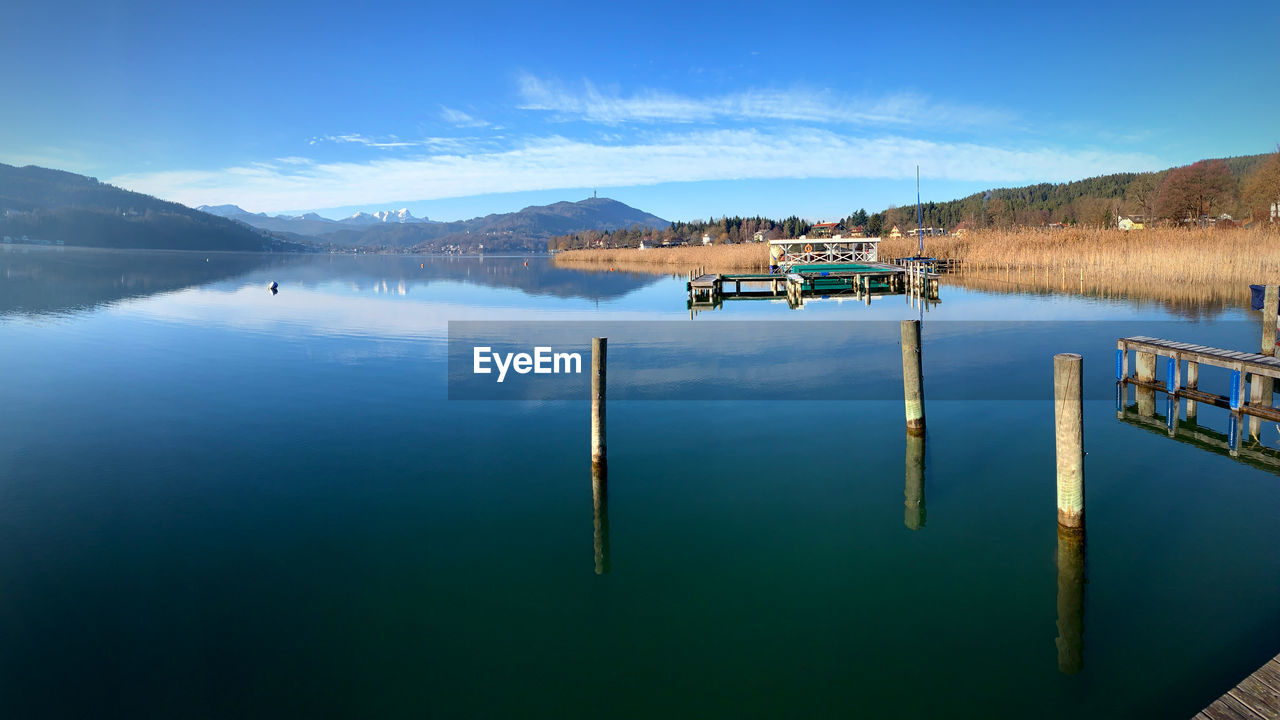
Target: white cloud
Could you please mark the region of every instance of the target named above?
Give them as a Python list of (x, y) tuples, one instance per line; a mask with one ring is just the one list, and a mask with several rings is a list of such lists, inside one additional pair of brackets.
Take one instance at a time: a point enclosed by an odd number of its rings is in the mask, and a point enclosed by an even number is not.
[(747, 90), (723, 95), (698, 97), (657, 90), (647, 90), (627, 96), (604, 92), (588, 81), (583, 81), (581, 89), (572, 89), (556, 81), (523, 74), (518, 79), (522, 110), (551, 112), (560, 120), (579, 120), (607, 124), (638, 123), (707, 123), (726, 120), (756, 121), (765, 120), (841, 125), (960, 127), (1003, 125), (1013, 122), (1010, 114), (996, 110), (935, 102), (925, 96), (907, 93), (877, 98), (858, 98), (820, 89)]
[(491, 123), (474, 117), (465, 112), (444, 106), (441, 106), (441, 118), (447, 122), (461, 128), (481, 128), (490, 127)]
[(380, 149), (417, 148), (423, 148), (440, 151), (452, 151), (467, 148), (468, 138), (429, 137), (417, 140), (402, 140), (394, 136), (388, 136), (384, 138), (376, 138), (358, 134), (330, 134), (311, 138), (308, 144), (313, 146), (325, 143), (344, 144), (355, 144)]
[(677, 134), (667, 133), (628, 143), (575, 140), (557, 136), (529, 140), (513, 149), (381, 158), (365, 162), (270, 162), (220, 169), (131, 174), (111, 178), (113, 184), (192, 205), (230, 203), (273, 211), (375, 204), (396, 200), (416, 201), (497, 193), (584, 187), (615, 187), (712, 180), (789, 178), (909, 178), (918, 164), (927, 178), (998, 183), (1022, 183), (1069, 180), (1113, 172), (1157, 169), (1163, 165), (1148, 155), (1039, 147), (1012, 148), (970, 143), (948, 143), (895, 136), (853, 137), (818, 128), (784, 133), (749, 130), (711, 130)]

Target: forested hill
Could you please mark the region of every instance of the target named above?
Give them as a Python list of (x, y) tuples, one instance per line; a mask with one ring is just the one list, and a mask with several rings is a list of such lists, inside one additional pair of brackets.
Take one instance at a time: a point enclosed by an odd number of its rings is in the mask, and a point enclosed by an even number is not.
[(269, 251), (304, 250), (306, 246), (280, 239), (235, 221), (191, 209), (185, 206), (116, 187), (82, 175), (33, 166), (17, 167), (0, 163), (0, 234), (13, 242), (29, 242), (93, 247), (200, 250)]
[[(1154, 172), (1113, 174), (1064, 183), (1044, 183), (1022, 187), (995, 189), (956, 200), (922, 204), (923, 222), (926, 227), (954, 228), (962, 222), (974, 227), (1021, 225), (1036, 226), (1052, 222), (1075, 223), (1104, 226), (1114, 224), (1117, 214), (1140, 215), (1150, 218), (1160, 216), (1160, 191), (1172, 169)], [(1230, 177), (1217, 209), (1237, 217), (1249, 214), (1244, 190), (1248, 180), (1271, 155), (1264, 154), (1201, 162), (1225, 164)], [(916, 208), (913, 201), (869, 216), (866, 225), (869, 234), (887, 233), (894, 224), (904, 229), (916, 227)], [(852, 215), (845, 224), (857, 224)]]

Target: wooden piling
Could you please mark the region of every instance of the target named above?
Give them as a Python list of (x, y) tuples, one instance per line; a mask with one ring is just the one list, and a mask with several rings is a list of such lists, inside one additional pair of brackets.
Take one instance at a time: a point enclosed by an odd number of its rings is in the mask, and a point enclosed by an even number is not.
[(1062, 353), (1054, 356), (1055, 437), (1056, 441), (1057, 491), (1058, 525), (1067, 528), (1083, 528), (1084, 520), (1083, 438), (1082, 423), (1082, 356), (1072, 353)]
[[(1187, 370), (1186, 387), (1189, 389), (1198, 389), (1198, 374), (1199, 362), (1187, 361)], [(1188, 399), (1186, 413), (1187, 421), (1195, 424), (1197, 416), (1197, 401), (1192, 399)]]
[(901, 322), (901, 346), (904, 383), (904, 398), (906, 421), (908, 433), (923, 434), (925, 427), (925, 417), (922, 382), (921, 331), (919, 320), (905, 320)]
[[(1262, 336), (1260, 352), (1264, 355), (1271, 356), (1276, 355), (1277, 315), (1280, 310), (1280, 285), (1266, 285), (1262, 313)], [(1262, 407), (1271, 407), (1274, 395), (1274, 381), (1271, 377), (1261, 376), (1254, 374), (1250, 382), (1250, 404)], [(1250, 434), (1255, 438), (1259, 437), (1260, 423), (1255, 416), (1250, 423)]]
[[(1156, 357), (1154, 353), (1138, 351), (1135, 354), (1137, 380), (1145, 382), (1154, 382), (1156, 371)], [(1139, 413), (1145, 417), (1152, 417), (1155, 413), (1155, 390), (1149, 386), (1138, 385), (1135, 390)]]
[(1280, 286), (1268, 284), (1265, 288), (1262, 315), (1263, 329), (1262, 336), (1261, 353), (1270, 356), (1275, 356), (1278, 315), (1280, 311)]
[(591, 416), (591, 458), (593, 467), (603, 467), (606, 463), (606, 369), (607, 337), (592, 338)]
[(926, 518), (924, 478), (924, 461), (925, 439), (923, 435), (908, 432), (906, 437), (904, 523), (909, 530), (915, 531), (925, 526)]

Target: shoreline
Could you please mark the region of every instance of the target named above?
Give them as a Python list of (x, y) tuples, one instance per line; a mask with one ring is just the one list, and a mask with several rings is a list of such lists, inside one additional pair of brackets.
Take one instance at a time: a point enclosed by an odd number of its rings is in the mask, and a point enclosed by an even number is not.
[[(1039, 287), (1082, 295), (1131, 296), (1180, 304), (1227, 304), (1248, 306), (1249, 286), (1280, 276), (1280, 229), (1157, 228), (1139, 231), (1088, 229), (989, 231), (925, 239), (925, 256), (965, 261), (962, 271), (943, 275), (945, 283), (982, 289)], [(561, 267), (676, 274), (703, 267), (707, 272), (768, 271), (768, 245), (764, 243), (645, 249), (628, 248), (569, 250), (554, 254), (552, 262)], [(916, 241), (907, 237), (881, 240), (878, 253), (882, 261), (916, 254)]]

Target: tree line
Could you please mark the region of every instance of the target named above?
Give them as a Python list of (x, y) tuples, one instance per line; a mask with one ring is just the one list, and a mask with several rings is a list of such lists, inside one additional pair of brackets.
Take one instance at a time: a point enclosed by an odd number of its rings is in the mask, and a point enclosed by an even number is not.
[[(922, 203), (920, 210), (924, 227), (985, 229), (989, 228), (1040, 227), (1053, 224), (1114, 227), (1120, 217), (1138, 217), (1145, 221), (1183, 224), (1227, 214), (1237, 221), (1250, 217), (1265, 221), (1270, 217), (1271, 205), (1280, 201), (1280, 146), (1275, 153), (1200, 161), (1189, 165), (1155, 172), (1110, 174), (1067, 183), (1043, 183), (1021, 187), (995, 189), (951, 201)], [(812, 224), (794, 215), (780, 220), (759, 217), (725, 217), (674, 223), (662, 230), (637, 226), (609, 231), (587, 231), (552, 237), (548, 246), (554, 250), (594, 247), (633, 247), (679, 241), (698, 244), (706, 234), (714, 244), (751, 242), (759, 231), (764, 239), (793, 238), (810, 233)], [(917, 209), (913, 204), (869, 214), (863, 208), (841, 219), (838, 232), (848, 235), (861, 231), (870, 236), (887, 236), (896, 225), (903, 233), (917, 226)]]
[[(1067, 183), (1045, 183), (1021, 187), (990, 190), (953, 201), (924, 203), (921, 207), (924, 227), (1003, 228), (1044, 226), (1051, 223), (1113, 227), (1120, 216), (1139, 216), (1147, 222), (1183, 223), (1227, 214), (1236, 219), (1269, 217), (1270, 205), (1280, 197), (1280, 148), (1276, 153), (1201, 161), (1189, 165), (1156, 172), (1111, 174)], [(891, 207), (868, 218), (867, 234), (880, 235), (897, 226), (904, 231), (916, 226), (916, 208), (912, 206)]]
[(547, 242), (550, 250), (563, 250), (596, 247), (637, 247), (643, 242), (647, 247), (672, 242), (700, 244), (705, 235), (714, 244), (753, 242), (758, 232), (764, 240), (800, 236), (811, 232), (812, 223), (793, 215), (780, 220), (761, 217), (726, 216), (716, 219), (672, 222), (668, 227), (659, 229), (639, 225), (613, 230), (587, 230), (553, 237)]

